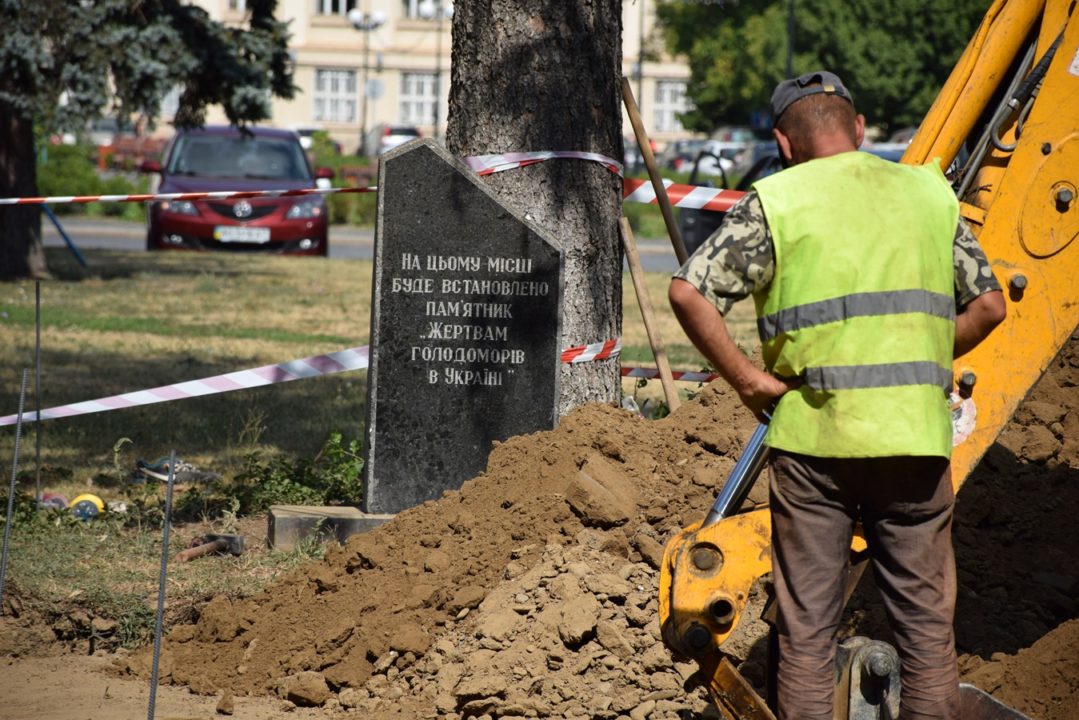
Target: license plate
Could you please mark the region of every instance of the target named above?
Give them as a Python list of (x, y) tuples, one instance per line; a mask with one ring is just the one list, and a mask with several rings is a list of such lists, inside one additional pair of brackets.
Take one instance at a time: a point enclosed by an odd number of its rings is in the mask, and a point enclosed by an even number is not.
[(214, 239), (223, 242), (256, 243), (265, 243), (269, 242), (271, 237), (270, 228), (262, 227), (227, 226), (216, 226), (213, 233)]

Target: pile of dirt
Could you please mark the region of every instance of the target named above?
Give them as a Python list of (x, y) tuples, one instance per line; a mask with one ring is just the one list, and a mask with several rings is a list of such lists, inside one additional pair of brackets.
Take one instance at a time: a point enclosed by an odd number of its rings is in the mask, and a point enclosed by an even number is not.
[(602, 536), (604, 552), (637, 563), (645, 553), (657, 563), (661, 544), (672, 532), (699, 518), (732, 466), (744, 432), (754, 421), (729, 391), (717, 386), (706, 388), (674, 418), (652, 423), (621, 409), (599, 405), (585, 406), (564, 419), (557, 430), (512, 439), (494, 449), (485, 473), (440, 498), (399, 514), (392, 522), (330, 550), (323, 561), (298, 570), (257, 597), (235, 603), (220, 597), (206, 606), (198, 623), (173, 629), (160, 662), (163, 675), (198, 692), (276, 693), (285, 677), (316, 671), (333, 690), (363, 687), (389, 652), (422, 657), (436, 638), (462, 623), (501, 582), (536, 566), (548, 545), (571, 545), (582, 530), (591, 527)]
[[(729, 390), (714, 384), (666, 420), (649, 421), (617, 408), (591, 404), (568, 415), (557, 430), (512, 439), (495, 448), (485, 473), (444, 496), (398, 515), (393, 522), (330, 550), (323, 561), (302, 568), (256, 597), (234, 603), (219, 597), (205, 607), (197, 623), (174, 628), (162, 652), (161, 675), (200, 693), (276, 694), (297, 705), (361, 710), (365, 717), (518, 716), (669, 718), (708, 711), (702, 694), (681, 689), (693, 667), (674, 665), (659, 641), (656, 570), (664, 541), (705, 512), (755, 423)], [(1079, 700), (1079, 669), (1074, 655), (1079, 574), (1071, 521), (1079, 507), (1079, 419), (1079, 342), (1072, 342), (959, 494), (956, 534), (960, 587), (957, 635), (964, 676), (1023, 711), (1051, 720), (1068, 718)], [(853, 631), (873, 636), (887, 634), (873, 592), (863, 589), (852, 603), (849, 620)], [(753, 636), (734, 648), (743, 673), (759, 684), (761, 666)], [(146, 671), (147, 654), (127, 663), (128, 671)], [(764, 500), (759, 483), (750, 502)]]

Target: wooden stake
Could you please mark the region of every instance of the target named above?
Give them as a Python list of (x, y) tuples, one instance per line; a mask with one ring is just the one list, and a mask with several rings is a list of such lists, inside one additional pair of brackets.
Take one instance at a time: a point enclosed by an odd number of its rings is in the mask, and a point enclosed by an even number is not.
[(640, 150), (659, 204), (679, 265), (683, 265), (688, 260), (688, 255), (673, 215), (673, 209), (659, 173), (643, 123), (628, 80), (624, 76), (621, 81), (623, 99)]
[(620, 220), (620, 227), (627, 260), (651, 348), (656, 361), (664, 394), (671, 412), (677, 410), (680, 403), (670, 368), (646, 285), (644, 273), (634, 238), (628, 220), (623, 216)]

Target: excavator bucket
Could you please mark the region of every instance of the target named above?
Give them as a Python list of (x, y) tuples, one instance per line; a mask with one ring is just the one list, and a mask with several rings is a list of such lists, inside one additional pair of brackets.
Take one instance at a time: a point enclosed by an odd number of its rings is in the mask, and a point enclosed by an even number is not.
[(709, 684), (708, 689), (712, 700), (724, 720), (775, 720), (775, 716), (756, 692), (734, 667), (726, 657), (722, 657), (716, 667), (709, 675)]
[(1031, 720), (1028, 716), (1006, 706), (985, 692), (974, 686), (964, 683), (960, 687), (961, 708), (960, 715), (960, 720)]

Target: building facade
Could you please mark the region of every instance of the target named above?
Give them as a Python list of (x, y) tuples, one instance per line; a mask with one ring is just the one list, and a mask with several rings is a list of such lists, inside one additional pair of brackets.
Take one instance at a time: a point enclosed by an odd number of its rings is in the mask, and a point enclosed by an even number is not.
[[(290, 100), (273, 99), (271, 124), (278, 127), (325, 130), (348, 154), (360, 150), (364, 134), (387, 124), (415, 126), (423, 136), (441, 137), (445, 130), (450, 76), (452, 5), (451, 0), (280, 0), (277, 17), (289, 21), (297, 96)], [(687, 107), (686, 86), (690, 71), (686, 63), (659, 53), (660, 59), (640, 62), (642, 48), (654, 50), (663, 46), (654, 35), (654, 7), (658, 0), (625, 0), (623, 4), (623, 73), (629, 78), (650, 137), (661, 145), (669, 140), (688, 137), (677, 117)], [(247, 0), (196, 0), (214, 18), (239, 25), (245, 22)], [(347, 16), (354, 9), (363, 14), (362, 29), (356, 29)], [(223, 114), (210, 109), (208, 122), (225, 122)], [(624, 135), (633, 136), (628, 118), (624, 118)]]

